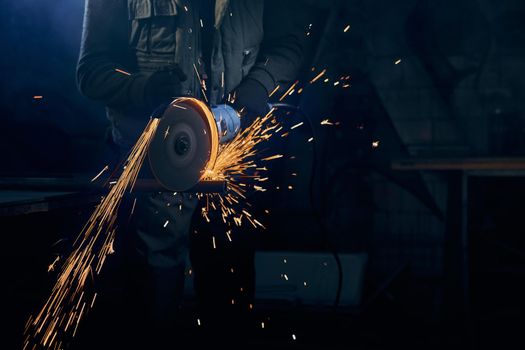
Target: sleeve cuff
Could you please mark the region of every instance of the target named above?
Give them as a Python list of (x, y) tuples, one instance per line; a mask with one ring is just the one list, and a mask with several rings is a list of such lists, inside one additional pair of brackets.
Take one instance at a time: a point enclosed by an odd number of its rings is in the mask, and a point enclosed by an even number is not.
[(251, 79), (255, 80), (261, 84), (265, 89), (268, 95), (275, 88), (275, 84), (276, 84), (273, 78), (268, 72), (263, 69), (257, 67), (257, 68), (254, 67), (249, 73), (245, 79)]

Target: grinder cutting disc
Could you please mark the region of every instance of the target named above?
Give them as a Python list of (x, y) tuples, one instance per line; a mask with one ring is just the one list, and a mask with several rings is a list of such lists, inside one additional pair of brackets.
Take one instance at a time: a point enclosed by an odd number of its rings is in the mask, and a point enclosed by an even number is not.
[(148, 152), (149, 160), (152, 171), (158, 182), (169, 191), (185, 191), (196, 185), (208, 170), (213, 168), (218, 152), (218, 133), (214, 118), (209, 108), (202, 102), (193, 98), (178, 98), (169, 105), (163, 113), (157, 129), (156, 134), (151, 142)]

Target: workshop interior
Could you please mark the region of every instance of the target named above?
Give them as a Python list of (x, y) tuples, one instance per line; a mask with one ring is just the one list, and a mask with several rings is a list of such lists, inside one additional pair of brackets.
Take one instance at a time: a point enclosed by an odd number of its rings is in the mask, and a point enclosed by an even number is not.
[(517, 0), (280, 0), (19, 0), (0, 3), (0, 131), (0, 215), (2, 283), (2, 349), (175, 349), (203, 347), (257, 349), (503, 349), (524, 347), (525, 295), (525, 231), (521, 219), (525, 209), (525, 2)]

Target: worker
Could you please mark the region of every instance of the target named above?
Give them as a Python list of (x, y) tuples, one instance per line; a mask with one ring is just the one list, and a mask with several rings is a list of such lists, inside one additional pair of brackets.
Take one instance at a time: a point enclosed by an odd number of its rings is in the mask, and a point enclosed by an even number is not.
[[(298, 15), (302, 7), (299, 1), (228, 0), (86, 0), (81, 48), (77, 69), (78, 87), (85, 96), (106, 106), (107, 115), (111, 123), (112, 140), (125, 155), (143, 130), (153, 110), (160, 104), (181, 96), (189, 96), (208, 101), (215, 116), (219, 114), (226, 119), (222, 126), (228, 130), (222, 142), (228, 141), (240, 127), (246, 127), (254, 118), (268, 113), (268, 96), (279, 84), (283, 85), (294, 79), (301, 63), (305, 32), (308, 22)], [(181, 300), (192, 216), (198, 204), (197, 198), (191, 194), (161, 192), (138, 196), (129, 232), (124, 233), (136, 253), (137, 270), (145, 271), (145, 285), (152, 302), (150, 312), (154, 320), (168, 324)], [(206, 269), (195, 269), (196, 278), (206, 279)], [(280, 18), (286, 18), (277, 25), (268, 25), (268, 21), (275, 21)], [(195, 266), (210, 266), (196, 261)], [(240, 122), (235, 120), (241, 112)]]

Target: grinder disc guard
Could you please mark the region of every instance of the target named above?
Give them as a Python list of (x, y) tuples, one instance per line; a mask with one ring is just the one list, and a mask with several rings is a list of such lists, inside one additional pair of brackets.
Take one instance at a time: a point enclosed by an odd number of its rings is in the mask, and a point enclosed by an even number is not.
[(148, 154), (151, 169), (158, 182), (169, 191), (185, 191), (196, 185), (209, 169), (213, 168), (217, 156), (219, 145), (218, 133), (214, 118), (210, 110), (203, 102), (193, 98), (178, 98), (168, 105), (163, 113), (155, 135), (149, 147)]

